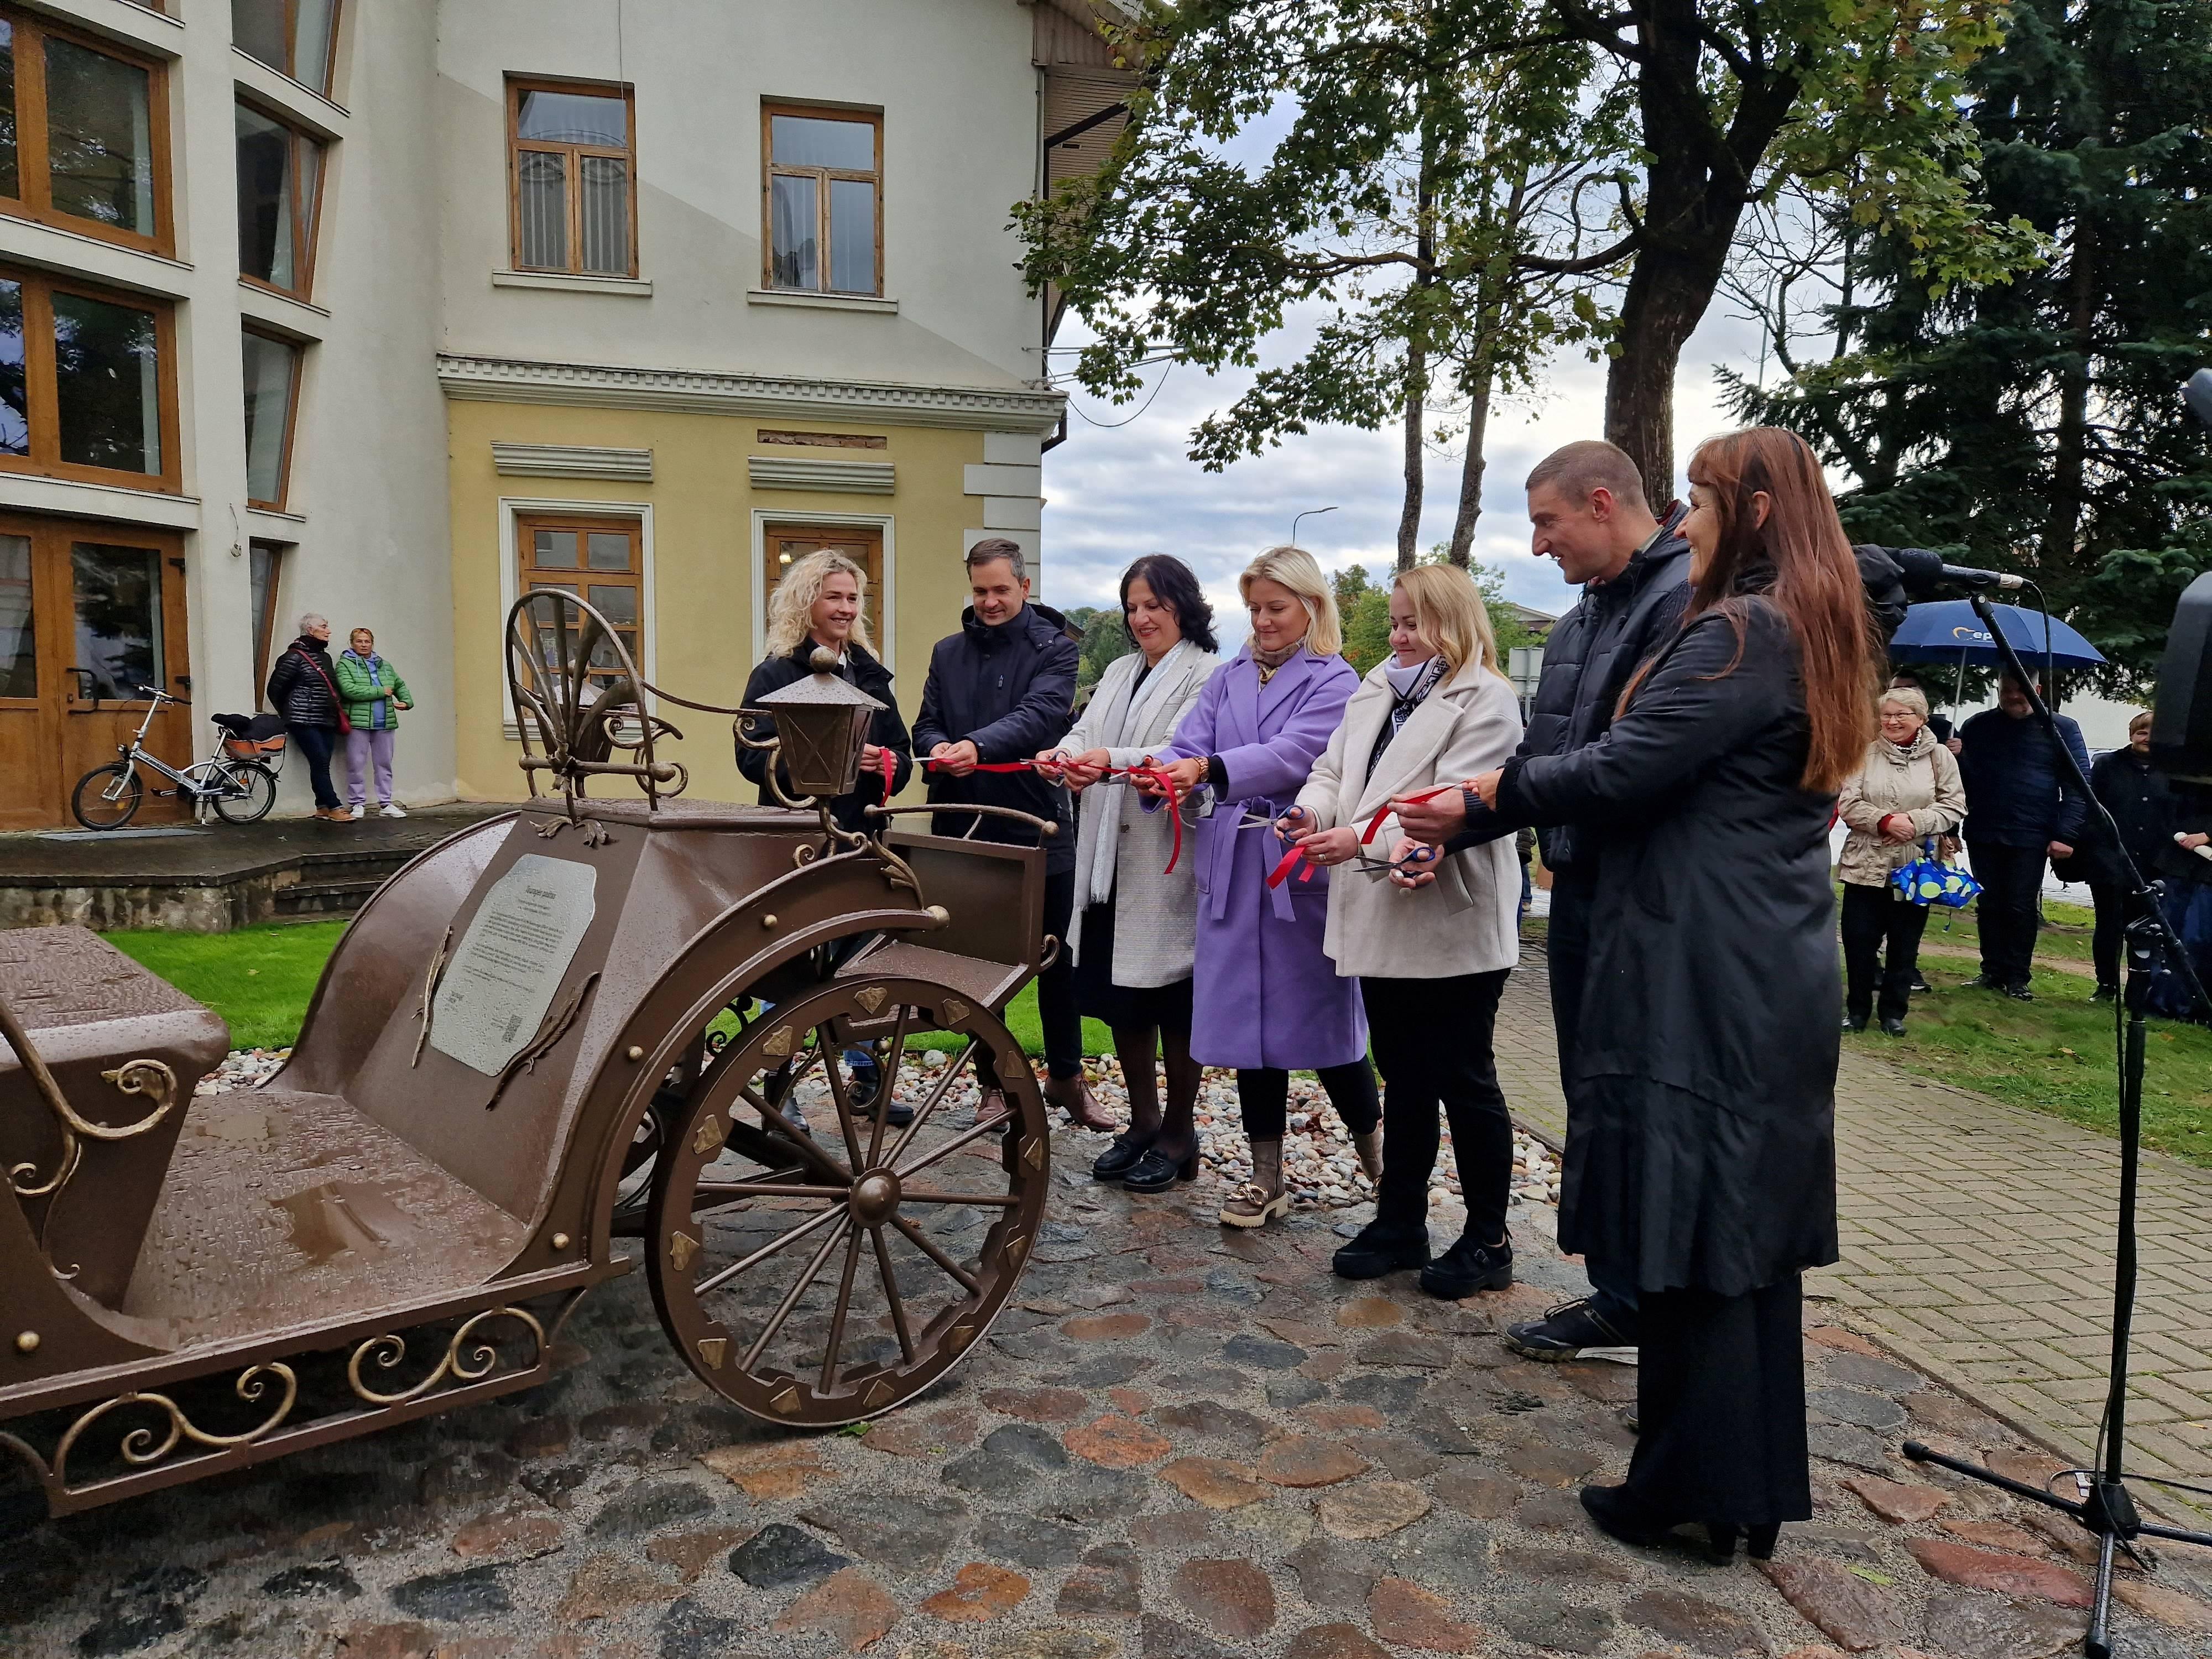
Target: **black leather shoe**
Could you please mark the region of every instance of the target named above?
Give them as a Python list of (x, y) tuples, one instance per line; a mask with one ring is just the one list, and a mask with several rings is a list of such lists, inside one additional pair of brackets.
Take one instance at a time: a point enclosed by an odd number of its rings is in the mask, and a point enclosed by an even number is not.
[(1140, 1194), (1152, 1194), (1167, 1191), (1178, 1183), (1194, 1180), (1200, 1171), (1200, 1154), (1194, 1149), (1188, 1158), (1177, 1162), (1155, 1147), (1148, 1149), (1121, 1181), (1126, 1191)]
[(1356, 1280), (1377, 1279), (1395, 1271), (1425, 1267), (1431, 1257), (1425, 1225), (1416, 1233), (1384, 1226), (1380, 1221), (1369, 1223), (1352, 1241), (1334, 1252), (1332, 1267), (1337, 1276)]
[(1585, 1297), (1554, 1308), (1541, 1320), (1507, 1327), (1506, 1345), (1526, 1357), (1546, 1361), (1573, 1360), (1590, 1348), (1636, 1347), (1638, 1339), (1634, 1331), (1622, 1332), (1595, 1312), (1591, 1300)]
[(2109, 983), (2100, 983), (2094, 990), (2090, 999), (2091, 1002), (2108, 1002), (2117, 1000), (2119, 994), (2119, 986)]
[(1497, 1246), (1484, 1245), (1463, 1237), (1443, 1255), (1424, 1267), (1419, 1279), (1420, 1288), (1426, 1293), (1444, 1299), (1458, 1300), (1483, 1291), (1503, 1291), (1513, 1283), (1513, 1255), (1509, 1238)]
[(2035, 1000), (2034, 994), (2027, 984), (2024, 982), (2003, 987), (2002, 994), (2012, 1000), (2025, 1002)]
[(1902, 1038), (1905, 1034), (1905, 1026), (1903, 1018), (1887, 1016), (1881, 1020), (1880, 1028), (1885, 1036), (1893, 1038)]
[(1092, 1177), (1102, 1182), (1121, 1181), (1139, 1165), (1151, 1147), (1151, 1140), (1135, 1141), (1127, 1133), (1115, 1136), (1107, 1150), (1096, 1159), (1091, 1168)]
[(1966, 981), (1964, 988), (1974, 988), (2001, 991), (2005, 988), (2004, 983), (2001, 979), (1986, 973), (1977, 975)]
[(1841, 1030), (1847, 1033), (1863, 1032), (1868, 1024), (1867, 1017), (1845, 1014), (1841, 1020)]

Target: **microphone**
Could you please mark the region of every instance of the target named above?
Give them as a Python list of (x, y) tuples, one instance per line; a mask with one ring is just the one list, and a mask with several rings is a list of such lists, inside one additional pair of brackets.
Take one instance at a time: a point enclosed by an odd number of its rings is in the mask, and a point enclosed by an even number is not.
[(1905, 591), (1916, 597), (1924, 597), (1945, 588), (2018, 590), (2024, 586), (2024, 579), (2018, 574), (1947, 563), (1936, 554), (1919, 548), (1886, 548), (1886, 551), (1899, 568)]

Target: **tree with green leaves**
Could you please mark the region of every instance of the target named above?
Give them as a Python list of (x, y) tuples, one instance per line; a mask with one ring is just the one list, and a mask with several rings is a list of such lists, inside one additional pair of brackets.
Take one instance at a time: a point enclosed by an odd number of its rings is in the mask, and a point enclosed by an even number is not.
[[(1747, 207), (1798, 181), (1840, 203), (1869, 237), (1891, 242), (1921, 280), (1937, 286), (1991, 281), (2033, 260), (2039, 245), (2026, 225), (1989, 214), (1975, 193), (1974, 135), (1959, 112), (1964, 69), (1996, 40), (2002, 0), (1919, 0), (1911, 9), (1788, 0), (1139, 0), (1132, 21), (1107, 30), (1145, 82), (1102, 172), (1018, 210), (1032, 284), (1057, 286), (1097, 337), (1077, 357), (1075, 377), (1095, 392), (1126, 399), (1148, 363), (1249, 367), (1291, 304), (1315, 300), (1339, 307), (1315, 348), (1194, 434), (1194, 457), (1212, 466), (1325, 421), (1375, 428), (1400, 414), (1414, 425), (1437, 360), (1450, 361), (1474, 338), (1487, 267), (1523, 278), (1595, 279), (1626, 270), (1610, 308), (1542, 306), (1496, 337), (1500, 363), (1532, 364), (1560, 339), (1602, 337), (1610, 354), (1605, 434), (1637, 458), (1655, 501), (1674, 489), (1672, 401), (1680, 349), (1713, 300)], [(1287, 106), (1291, 127), (1262, 163), (1247, 167), (1228, 152), (1236, 140)], [(1552, 181), (1553, 210), (1516, 228), (1499, 193), (1538, 179)], [(1364, 348), (1369, 338), (1403, 342), (1401, 358)], [(1401, 564), (1413, 562), (1411, 534), (1401, 532)]]
[(1122, 613), (1116, 605), (1098, 607), (1078, 606), (1063, 612), (1069, 623), (1081, 631), (1083, 636), (1079, 650), (1078, 690), (1082, 692), (1097, 684), (1108, 665), (1136, 648), (1127, 629)]
[[(1389, 581), (1376, 582), (1364, 566), (1353, 565), (1335, 572), (1333, 579), (1340, 611), (1346, 659), (1364, 674), (1389, 655)], [(1509, 660), (1514, 647), (1536, 643), (1538, 637), (1522, 623), (1514, 605), (1504, 597), (1504, 572), (1476, 562), (1467, 568), (1483, 599), (1497, 641), (1501, 669)], [(1427, 564), (1454, 562), (1449, 543), (1434, 544), (1418, 562)]]
[(2212, 74), (2212, 9), (2193, 0), (2016, 0), (2005, 43), (1969, 72), (1969, 114), (1983, 139), (1982, 181), (1993, 212), (2030, 222), (2054, 248), (2050, 264), (2004, 286), (1931, 294), (1893, 246), (1846, 241), (1827, 224), (1835, 251), (1822, 337), (1790, 343), (1787, 304), (1765, 307), (1789, 383), (1736, 389), (1742, 413), (1795, 426), (1855, 480), (1838, 504), (1855, 537), (1930, 546), (1958, 562), (2021, 572), (2116, 663), (2115, 685), (2139, 684), (2154, 668), (2179, 589), (2212, 564), (2212, 447), (2180, 410), (2178, 384), (2212, 355), (2212, 148), (2203, 124)]

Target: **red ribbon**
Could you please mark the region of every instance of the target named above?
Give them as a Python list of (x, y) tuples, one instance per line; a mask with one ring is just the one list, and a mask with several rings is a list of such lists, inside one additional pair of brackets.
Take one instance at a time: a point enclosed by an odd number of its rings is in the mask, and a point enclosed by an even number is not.
[(896, 757), (894, 751), (886, 745), (879, 748), (879, 758), (884, 793), (883, 804), (889, 805), (894, 793)]
[[(1166, 793), (1173, 837), (1170, 858), (1163, 873), (1173, 874), (1179, 861), (1182, 842), (1179, 810), (1181, 793), (1167, 772), (1157, 767), (1141, 765), (1130, 768), (1102, 768), (1101, 779), (1116, 776), (1150, 778)], [(1012, 774), (1039, 769), (1047, 763), (1036, 760), (990, 763), (977, 763), (971, 771), (994, 774)], [(933, 757), (921, 763), (927, 767), (944, 770), (947, 763)]]
[(1310, 881), (1316, 867), (1309, 860), (1303, 847), (1292, 846), (1267, 877), (1265, 884), (1271, 890), (1278, 888), (1288, 878), (1291, 872), (1304, 861), (1304, 867), (1297, 872), (1301, 883)]
[[(1418, 804), (1460, 789), (1463, 787), (1456, 782), (1438, 787), (1416, 795), (1395, 798), (1408, 804)], [(1366, 846), (1371, 842), (1384, 819), (1390, 815), (1392, 807), (1387, 804), (1372, 817), (1360, 839), (1360, 845)]]

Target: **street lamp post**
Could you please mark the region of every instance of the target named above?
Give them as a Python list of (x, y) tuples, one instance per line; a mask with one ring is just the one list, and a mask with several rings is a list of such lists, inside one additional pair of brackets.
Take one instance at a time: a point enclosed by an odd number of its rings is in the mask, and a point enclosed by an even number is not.
[(1297, 525), (1305, 516), (1315, 516), (1338, 510), (1336, 504), (1319, 508), (1304, 510), (1294, 515), (1290, 539), (1291, 545), (1297, 545)]

